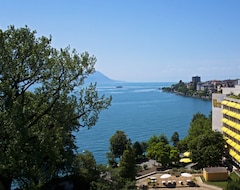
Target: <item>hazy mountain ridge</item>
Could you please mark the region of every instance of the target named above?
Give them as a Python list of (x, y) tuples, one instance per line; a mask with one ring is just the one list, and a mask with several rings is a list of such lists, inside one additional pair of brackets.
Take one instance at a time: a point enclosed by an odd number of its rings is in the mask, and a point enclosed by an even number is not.
[(94, 83), (95, 82), (99, 83), (112, 82), (118, 82), (115, 80), (111, 79), (102, 73), (98, 71), (97, 70), (94, 74), (90, 75), (89, 76), (86, 80), (86, 83), (90, 83), (90, 82)]

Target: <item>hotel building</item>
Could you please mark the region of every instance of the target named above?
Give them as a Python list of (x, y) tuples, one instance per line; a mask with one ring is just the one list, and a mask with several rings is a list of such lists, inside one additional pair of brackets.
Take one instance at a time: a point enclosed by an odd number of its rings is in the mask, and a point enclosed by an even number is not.
[(236, 96), (240, 94), (240, 85), (237, 85), (233, 88), (222, 88), (222, 93), (220, 94), (212, 94), (212, 128), (213, 130), (217, 130), (222, 132), (227, 144), (227, 151), (229, 155), (229, 156), (232, 160), (234, 162), (239, 166), (240, 166), (240, 99), (235, 98), (234, 95), (236, 95)]

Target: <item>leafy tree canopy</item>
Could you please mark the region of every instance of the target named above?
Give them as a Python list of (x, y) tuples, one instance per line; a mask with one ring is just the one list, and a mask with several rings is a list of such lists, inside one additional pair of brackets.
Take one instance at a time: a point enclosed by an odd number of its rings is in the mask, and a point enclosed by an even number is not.
[(160, 163), (164, 166), (168, 165), (170, 162), (169, 155), (170, 157), (170, 145), (168, 144), (166, 144), (162, 142), (154, 143), (156, 142), (152, 143), (148, 146), (147, 153), (147, 157), (151, 158), (158, 161)]
[(142, 158), (143, 154), (143, 150), (141, 145), (137, 140), (133, 145), (134, 153), (135, 151), (135, 156), (136, 160), (138, 160)]
[(187, 135), (188, 141), (190, 141), (205, 133), (212, 131), (212, 127), (211, 118), (207, 118), (204, 114), (198, 113), (196, 113), (193, 117), (191, 123), (190, 122), (190, 127), (188, 131), (188, 137)]
[(152, 135), (148, 141), (148, 145), (153, 144), (151, 143), (156, 143), (161, 142), (165, 144), (169, 144), (168, 138), (167, 138), (165, 134), (160, 134), (159, 136), (155, 135)]
[(176, 132), (174, 132), (171, 138), (172, 143), (173, 141), (173, 146), (175, 146), (176, 148), (178, 141), (179, 143), (179, 134)]
[(200, 135), (194, 139), (189, 142), (189, 148), (193, 162), (199, 163), (198, 164), (198, 166), (202, 168), (202, 167), (206, 167), (217, 166), (221, 163), (222, 156), (224, 155), (224, 150), (225, 142), (221, 133), (220, 132), (210, 131), (210, 132)]
[(129, 141), (127, 138), (127, 137), (124, 131), (122, 131), (118, 130), (110, 139), (110, 150), (114, 156), (116, 158), (120, 158), (123, 154), (124, 150), (126, 150), (126, 147)]
[(136, 166), (135, 157), (135, 153), (133, 148), (129, 147), (128, 149), (124, 150), (122, 158), (120, 162), (120, 169), (119, 173), (122, 178), (130, 180), (134, 180), (136, 175)]
[(99, 96), (96, 89), (96, 85), (84, 86), (84, 79), (95, 72), (94, 66), (96, 61), (95, 56), (91, 56), (86, 52), (79, 55), (75, 49), (68, 48), (57, 50), (51, 46), (52, 39), (43, 36), (38, 38), (36, 36), (36, 31), (31, 31), (27, 26), (18, 29), (11, 25), (6, 31), (0, 30), (0, 120), (0, 178), (6, 189), (10, 189), (11, 183), (13, 179), (18, 181), (20, 187), (32, 189), (37, 188), (60, 173), (64, 174), (70, 171), (76, 148), (75, 139), (72, 132), (77, 130), (81, 127), (93, 127), (97, 121), (99, 113), (110, 105), (111, 99), (103, 96)]

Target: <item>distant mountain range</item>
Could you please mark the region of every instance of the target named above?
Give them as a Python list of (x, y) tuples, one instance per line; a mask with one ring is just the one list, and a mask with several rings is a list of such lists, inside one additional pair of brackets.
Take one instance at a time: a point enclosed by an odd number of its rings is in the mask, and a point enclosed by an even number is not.
[(114, 82), (118, 82), (115, 80), (113, 80), (108, 77), (100, 72), (98, 71), (97, 70), (94, 74), (90, 75), (89, 76), (85, 81), (87, 83), (91, 83), (89, 82), (95, 83), (95, 82), (99, 83)]

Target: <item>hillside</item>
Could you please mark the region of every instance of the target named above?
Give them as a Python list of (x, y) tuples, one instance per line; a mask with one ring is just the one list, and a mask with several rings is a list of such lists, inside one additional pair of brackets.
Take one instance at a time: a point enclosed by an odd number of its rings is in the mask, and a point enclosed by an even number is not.
[(91, 83), (89, 82), (96, 83), (94, 82), (101, 83), (112, 82), (116, 82), (116, 81), (111, 79), (105, 75), (98, 71), (95, 72), (95, 73), (91, 75), (86, 79), (86, 83)]

